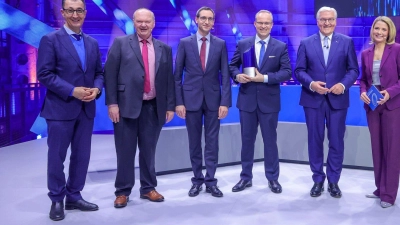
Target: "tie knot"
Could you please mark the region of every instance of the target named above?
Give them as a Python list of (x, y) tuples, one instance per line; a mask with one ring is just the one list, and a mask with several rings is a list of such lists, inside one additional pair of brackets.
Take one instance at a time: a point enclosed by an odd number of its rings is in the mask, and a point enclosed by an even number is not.
[(147, 40), (145, 39), (141, 39), (143, 40), (139, 41), (143, 43), (143, 45), (147, 45)]
[(258, 42), (262, 45), (265, 45), (267, 43), (265, 41), (261, 40)]
[(207, 39), (206, 37), (202, 37), (201, 39), (204, 43)]
[(80, 34), (70, 34), (78, 41), (80, 41), (82, 37), (82, 35)]
[(330, 37), (326, 36), (325, 35), (324, 40), (329, 40), (329, 38)]

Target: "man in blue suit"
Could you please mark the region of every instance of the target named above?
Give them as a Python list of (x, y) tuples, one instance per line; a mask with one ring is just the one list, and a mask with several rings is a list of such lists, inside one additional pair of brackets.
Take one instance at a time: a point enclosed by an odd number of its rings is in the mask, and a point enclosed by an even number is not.
[[(344, 155), (344, 143), (345, 123), (347, 112), (349, 105), (349, 89), (358, 77), (359, 69), (353, 42), (350, 37), (334, 32), (336, 25), (337, 13), (334, 8), (326, 7), (321, 7), (316, 15), (317, 23), (319, 28), (319, 32), (306, 38), (301, 41), (298, 51), (295, 73), (297, 79), (302, 85), (302, 89), (300, 103), (304, 108), (308, 133), (308, 150), (310, 165), (313, 175), (314, 185), (309, 193), (313, 197), (318, 197), (324, 189), (324, 181), (327, 176), (328, 182), (328, 191), (332, 197), (340, 198), (342, 194), (338, 184), (341, 172)], [(323, 170), (324, 157), (323, 154), (323, 145), (325, 129), (325, 123), (328, 130), (329, 150), (327, 161), (326, 175)]]
[[(53, 220), (64, 220), (64, 197), (66, 197), (65, 210), (78, 209), (84, 211), (93, 211), (98, 209), (97, 205), (84, 201), (80, 193), (84, 186), (89, 162), (91, 146), (91, 140), (96, 106), (94, 99), (98, 97), (103, 86), (103, 76), (99, 49), (97, 41), (82, 32), (81, 28), (86, 15), (86, 5), (84, 0), (63, 0), (61, 13), (65, 20), (64, 26), (60, 29), (44, 36), (41, 40), (38, 51), (37, 70), (38, 79), (47, 89), (46, 95), (40, 115), (46, 119), (48, 130), (48, 169), (47, 173), (49, 196), (52, 202), (49, 218)], [(63, 171), (66, 154), (69, 146), (71, 146), (71, 152), (69, 170), (69, 176), (67, 182)]]
[(117, 173), (115, 181), (115, 195), (114, 208), (121, 208), (126, 207), (135, 182), (135, 158), (137, 145), (139, 150), (140, 184), (140, 198), (155, 202), (163, 202), (165, 197), (156, 191), (157, 181), (155, 167), (155, 155), (157, 142), (163, 125), (171, 121), (174, 115), (175, 102), (174, 89), (172, 53), (171, 47), (153, 37), (152, 32), (155, 26), (155, 17), (153, 12), (145, 8), (138, 8), (133, 15), (133, 23), (136, 31), (134, 34), (118, 37), (114, 41), (109, 51), (105, 67), (106, 102), (110, 119), (114, 124), (114, 133), (117, 158)]
[[(196, 22), (198, 26), (197, 34), (181, 39), (178, 48), (174, 75), (175, 79), (176, 101), (176, 113), (181, 118), (186, 119), (186, 124), (189, 141), (190, 158), (194, 175), (192, 179), (192, 186), (188, 194), (192, 197), (197, 196), (202, 189), (203, 182), (206, 186), (206, 192), (211, 193), (215, 197), (222, 197), (223, 193), (218, 189), (215, 174), (218, 162), (218, 153), (219, 147), (218, 140), (220, 125), (220, 119), (227, 117), (228, 109), (231, 105), (231, 90), (226, 47), (225, 41), (210, 34), (210, 30), (213, 29), (215, 18), (215, 13), (210, 7), (201, 7), (196, 14)], [(204, 116), (205, 143), (204, 158), (206, 169), (205, 177), (202, 172), (202, 160), (203, 162), (201, 142), (203, 118)], [(222, 83), (221, 89), (220, 79)]]
[[(272, 192), (277, 193), (282, 193), (282, 188), (278, 181), (279, 173), (279, 160), (277, 144), (277, 132), (278, 116), (280, 109), (280, 83), (291, 78), (291, 68), (286, 44), (278, 40), (271, 37), (270, 33), (273, 26), (273, 17), (271, 12), (267, 10), (260, 10), (255, 16), (254, 24), (257, 34), (252, 37), (244, 39), (238, 42), (236, 50), (229, 66), (230, 72), (232, 77), (240, 86), (237, 103), (237, 107), (240, 111), (241, 136), (242, 140), (241, 158), (242, 170), (240, 176), (240, 180), (232, 189), (233, 192), (241, 191), (248, 187), (252, 187), (252, 171), (254, 156), (255, 142), (259, 124), (261, 129), (264, 145), (264, 159), (265, 175), (268, 180), (268, 185)], [(256, 76), (252, 77), (240, 72), (240, 68), (243, 62), (243, 53), (254, 47), (257, 63)]]

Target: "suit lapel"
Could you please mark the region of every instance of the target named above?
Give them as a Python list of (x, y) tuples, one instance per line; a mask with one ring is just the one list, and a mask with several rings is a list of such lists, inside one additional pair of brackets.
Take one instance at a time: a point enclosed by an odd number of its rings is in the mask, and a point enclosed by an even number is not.
[(153, 41), (155, 57), (155, 75), (157, 75), (157, 72), (160, 64), (161, 54), (162, 56), (162, 51), (160, 43), (154, 38), (151, 40)]
[(339, 48), (339, 47), (341, 43), (340, 37), (339, 37), (334, 33), (333, 32), (331, 43), (331, 45), (329, 49), (329, 54), (327, 62), (327, 66), (331, 64), (332, 58), (334, 58), (334, 56)]
[(388, 58), (391, 53), (392, 45), (386, 45), (384, 50), (381, 63), (380, 67), (381, 69)]
[[(318, 33), (314, 35), (314, 39), (313, 43), (314, 49), (315, 50), (317, 55), (320, 60), (320, 61), (324, 68), (326, 68), (325, 61), (324, 59), (322, 47), (320, 38), (319, 33)], [(328, 58), (329, 60), (329, 57)]]
[(79, 56), (68, 34), (63, 27), (62, 29), (61, 27), (58, 37), (59, 39), (61, 44), (65, 47), (66, 50), (72, 57), (77, 63), (78, 65), (81, 69), (83, 72), (82, 64), (80, 60)]
[(273, 38), (271, 36), (269, 42), (267, 45), (267, 46), (264, 56), (263, 60), (260, 67), (261, 69), (266, 63), (273, 51), (275, 46), (275, 42)]
[[(366, 64), (369, 70), (371, 77), (372, 75), (373, 66), (373, 62), (374, 50), (373, 52), (374, 47), (370, 48), (369, 49), (367, 55), (367, 59), (365, 60), (367, 60)], [(382, 66), (382, 63), (381, 64)]]
[(129, 43), (133, 51), (142, 67), (144, 68), (143, 60), (139, 44), (138, 38), (136, 34), (137, 33), (133, 34), (129, 37)]
[(195, 34), (191, 36), (191, 42), (192, 50), (194, 53), (194, 55), (198, 64), (197, 68), (200, 68), (202, 71), (202, 66), (200, 56), (198, 47), (198, 43), (197, 39), (196, 34)]
[(87, 69), (88, 65), (92, 65), (88, 62), (91, 58), (92, 57), (89, 57), (93, 47), (92, 44), (92, 42), (89, 42), (89, 40), (88, 35), (87, 35), (83, 33), (82, 33), (85, 49), (85, 59), (86, 65), (85, 72), (88, 68)]
[(215, 38), (214, 36), (210, 34), (210, 45), (209, 50), (208, 57), (206, 65), (206, 72), (208, 68), (213, 59), (214, 54), (215, 50), (216, 49), (212, 46), (215, 44)]

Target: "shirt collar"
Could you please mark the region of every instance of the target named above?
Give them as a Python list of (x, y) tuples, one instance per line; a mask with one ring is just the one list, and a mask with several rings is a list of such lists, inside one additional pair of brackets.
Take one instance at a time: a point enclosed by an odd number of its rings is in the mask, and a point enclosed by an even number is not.
[[(203, 36), (200, 34), (199, 34), (198, 30), (196, 33), (196, 37), (197, 41), (201, 41), (200, 40)], [(209, 42), (210, 40), (210, 33), (209, 33), (204, 37), (206, 37)]]
[[(153, 45), (152, 36), (151, 34), (147, 39), (146, 39), (149, 44), (152, 45)], [(143, 39), (144, 38), (141, 38), (138, 34), (137, 36), (140, 43)]]
[[(319, 33), (321, 41), (323, 41), (325, 36), (326, 35), (323, 35), (320, 31)], [(332, 40), (333, 33), (332, 33), (326, 37), (328, 37), (330, 39), (328, 40)]]
[[(262, 40), (258, 35), (257, 35), (256, 34), (255, 43), (260, 43), (258, 42)], [(265, 41), (266, 45), (268, 45), (270, 38), (270, 34), (268, 37), (263, 40), (264, 41)]]
[(77, 34), (82, 35), (82, 33), (81, 29), (79, 33), (76, 33), (70, 29), (64, 24), (64, 29), (66, 30), (67, 34), (72, 35), (73, 34)]

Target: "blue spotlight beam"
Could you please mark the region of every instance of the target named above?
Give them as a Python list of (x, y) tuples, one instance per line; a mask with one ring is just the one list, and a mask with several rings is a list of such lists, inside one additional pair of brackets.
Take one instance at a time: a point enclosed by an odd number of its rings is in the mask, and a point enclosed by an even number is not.
[(170, 0), (170, 1), (172, 5), (176, 10), (180, 17), (191, 34), (195, 34), (197, 32), (197, 28), (198, 28), (194, 20), (192, 20), (188, 12), (181, 2), (181, 0)]
[(109, 1), (97, 0), (93, 0), (93, 1), (109, 18), (113, 19), (114, 23), (126, 34), (133, 34), (134, 32), (134, 28), (132, 19), (113, 2), (115, 1), (107, 0)]
[(240, 30), (236, 21), (236, 19), (233, 7), (229, 7), (226, 9), (226, 13), (229, 20), (231, 27), (233, 35), (234, 34), (236, 41), (237, 42), (242, 39), (243, 36)]
[(41, 38), (46, 34), (50, 32), (55, 30), (55, 29), (34, 18), (11, 6), (3, 2), (0, 2), (0, 30), (3, 30), (7, 33), (24, 42), (37, 48), (38, 48)]

